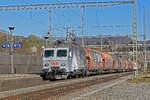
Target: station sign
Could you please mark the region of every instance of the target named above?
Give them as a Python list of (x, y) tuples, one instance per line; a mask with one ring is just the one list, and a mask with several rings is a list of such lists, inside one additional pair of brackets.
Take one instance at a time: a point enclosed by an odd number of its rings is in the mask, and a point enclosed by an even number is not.
[[(23, 46), (21, 42), (17, 43), (13, 43), (13, 48), (22, 48), (22, 46)], [(0, 46), (3, 48), (10, 48), (11, 47), (11, 43), (4, 43)]]
[(13, 43), (13, 48), (22, 48), (22, 43)]
[(10, 48), (11, 46), (11, 44), (9, 43), (4, 43), (0, 46), (3, 48)]

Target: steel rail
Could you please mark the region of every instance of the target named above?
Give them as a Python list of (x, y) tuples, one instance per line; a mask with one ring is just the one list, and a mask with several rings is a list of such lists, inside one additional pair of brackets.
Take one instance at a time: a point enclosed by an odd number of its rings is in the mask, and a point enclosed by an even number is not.
[(117, 79), (121, 77), (129, 75), (131, 73), (121, 73), (123, 74), (118, 74), (111, 76), (109, 76), (101, 78), (94, 79), (81, 82), (77, 82), (66, 85), (60, 86), (55, 87), (42, 90), (28, 93), (18, 95), (14, 96), (7, 97), (0, 99), (1, 100), (11, 100), (9, 99), (14, 100), (37, 100), (48, 99), (59, 96), (70, 93), (70, 92), (74, 92), (84, 88), (86, 88), (90, 86), (96, 85), (97, 84), (101, 84), (112, 80)]

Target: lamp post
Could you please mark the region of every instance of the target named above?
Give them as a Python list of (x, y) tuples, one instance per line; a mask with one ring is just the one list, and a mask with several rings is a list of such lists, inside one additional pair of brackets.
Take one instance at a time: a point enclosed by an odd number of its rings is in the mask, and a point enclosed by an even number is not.
[(45, 37), (44, 35), (44, 39), (46, 40), (46, 48), (48, 45), (48, 39), (50, 38), (49, 35), (49, 31), (48, 33)]
[(14, 55), (13, 48), (13, 31), (15, 27), (11, 27), (13, 26), (9, 27), (11, 38), (10, 43), (11, 41), (11, 53), (10, 51), (11, 59), (11, 73), (14, 74), (14, 70), (13, 61), (13, 53)]

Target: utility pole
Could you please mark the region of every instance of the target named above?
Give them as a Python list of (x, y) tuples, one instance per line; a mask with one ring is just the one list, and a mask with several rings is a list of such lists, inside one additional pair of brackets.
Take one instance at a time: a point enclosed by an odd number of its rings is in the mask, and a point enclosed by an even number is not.
[(130, 47), (129, 46), (130, 42), (129, 39), (129, 35), (127, 35), (127, 44), (128, 48), (127, 46), (128, 50), (128, 59), (131, 60)]
[(49, 8), (49, 39), (51, 43), (52, 37), (52, 26), (51, 13), (51, 8)]
[(136, 5), (136, 0), (132, 0), (133, 2), (132, 8), (133, 12), (132, 10), (133, 15), (132, 13), (133, 23), (133, 60), (137, 61), (135, 62), (138, 63), (138, 49), (137, 36), (138, 38), (137, 31), (137, 18)]
[(103, 49), (102, 47), (103, 43), (102, 41), (103, 41), (101, 36), (101, 53)]
[(82, 45), (84, 48), (84, 18), (85, 8), (83, 7), (81, 8), (82, 12), (81, 10), (82, 20)]
[(146, 47), (147, 49), (146, 44), (146, 24), (145, 11), (145, 6), (143, 9), (143, 28), (144, 42), (144, 70), (147, 70), (147, 57), (146, 52), (147, 54)]
[[(9, 42), (9, 31), (6, 35), (6, 40), (8, 44)], [(7, 47), (6, 50), (7, 53), (9, 51)]]
[(67, 43), (69, 39), (69, 37), (70, 32), (69, 31), (70, 27), (65, 28), (67, 29), (66, 38)]
[(14, 27), (9, 27), (11, 39), (10, 43), (11, 41), (11, 53), (10, 51), (11, 57), (11, 73), (14, 74), (14, 70), (13, 61), (14, 50), (13, 52), (13, 33)]
[(132, 2), (133, 6), (132, 4), (132, 16), (133, 20), (132, 18), (133, 28), (133, 61), (134, 59), (136, 63), (134, 65), (133, 69), (135, 70), (134, 73), (134, 77), (137, 77), (139, 75), (138, 72), (139, 67), (138, 64), (138, 47), (137, 36), (138, 38), (137, 29), (137, 18), (136, 5), (136, 0), (132, 0), (133, 4)]

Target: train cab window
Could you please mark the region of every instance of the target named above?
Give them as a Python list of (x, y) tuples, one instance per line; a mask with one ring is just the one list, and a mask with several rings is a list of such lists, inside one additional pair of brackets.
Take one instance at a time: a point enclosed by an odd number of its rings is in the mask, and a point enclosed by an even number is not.
[(67, 55), (67, 50), (57, 50), (57, 57), (66, 57)]
[(45, 50), (44, 55), (44, 57), (54, 57), (54, 50)]

